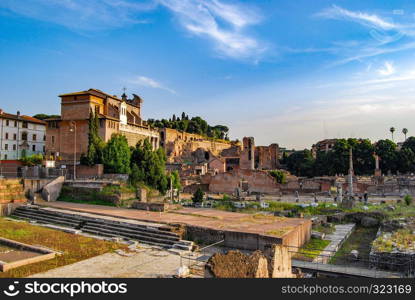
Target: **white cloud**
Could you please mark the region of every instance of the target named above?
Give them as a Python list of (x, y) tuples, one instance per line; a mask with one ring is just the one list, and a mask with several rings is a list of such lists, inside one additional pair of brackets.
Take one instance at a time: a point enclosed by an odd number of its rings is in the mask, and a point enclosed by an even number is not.
[(266, 48), (261, 43), (251, 36), (245, 33), (244, 30), (248, 25), (252, 25), (257, 23), (261, 20), (260, 16), (252, 11), (240, 5), (232, 4), (225, 4), (217, 0), (195, 1), (197, 0), (159, 0), (159, 2), (171, 10), (178, 18), (182, 26), (191, 34), (207, 38), (213, 42), (216, 49), (220, 54), (228, 57), (240, 59), (252, 58), (256, 58), (262, 54)]
[(245, 32), (246, 28), (261, 21), (261, 17), (254, 8), (234, 2), (230, 4), (217, 0), (146, 0), (142, 1), (126, 0), (27, 0), (0, 0), (0, 7), (24, 16), (58, 24), (76, 30), (99, 30), (123, 27), (129, 25), (141, 23), (148, 23), (148, 20), (144, 17), (146, 13), (154, 11), (158, 7), (164, 7), (171, 11), (186, 31), (196, 36), (205, 37), (212, 41), (217, 52), (223, 56), (239, 59), (253, 59), (257, 61), (259, 56), (265, 51), (265, 47), (255, 38)]
[(151, 78), (144, 76), (138, 76), (130, 80), (127, 81), (130, 83), (136, 85), (138, 85), (151, 88), (164, 90), (169, 92), (173, 94), (176, 94), (176, 91), (167, 87), (163, 85), (159, 82)]
[(383, 66), (379, 69), (377, 70), (378, 74), (382, 75), (383, 76), (389, 76), (395, 73), (396, 72), (395, 68), (393, 64), (393, 62), (387, 61), (385, 61)]
[(353, 21), (358, 22), (366, 26), (387, 30), (395, 29), (399, 29), (399, 26), (378, 16), (374, 14), (370, 14), (358, 11), (357, 12), (348, 10), (335, 5), (330, 8), (328, 8), (317, 14), (318, 16), (335, 19), (344, 19)]
[(16, 13), (27, 17), (36, 19), (61, 25), (74, 30), (101, 30), (115, 28), (119, 28), (127, 25), (141, 23), (146, 23), (149, 21), (136, 14), (153, 10), (157, 5), (151, 0), (139, 2), (128, 0), (27, 0), (23, 1), (9, 0), (0, 0), (0, 8), (4, 8)]

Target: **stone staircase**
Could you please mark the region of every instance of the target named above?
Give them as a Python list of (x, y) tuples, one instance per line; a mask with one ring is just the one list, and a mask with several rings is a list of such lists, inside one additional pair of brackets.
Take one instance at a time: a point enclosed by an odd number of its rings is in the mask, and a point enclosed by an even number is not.
[(128, 240), (135, 240), (148, 245), (156, 246), (168, 249), (177, 249), (191, 251), (193, 247), (193, 242), (180, 239), (179, 234), (172, 232), (172, 228), (166, 225), (156, 224), (144, 224), (125, 222), (118, 219), (116, 220), (93, 215), (78, 214), (74, 212), (62, 211), (55, 209), (41, 208), (37, 206), (20, 206), (14, 212), (12, 216), (23, 219), (35, 221), (39, 223), (57, 225), (76, 229), (89, 234), (111, 238), (120, 238)]

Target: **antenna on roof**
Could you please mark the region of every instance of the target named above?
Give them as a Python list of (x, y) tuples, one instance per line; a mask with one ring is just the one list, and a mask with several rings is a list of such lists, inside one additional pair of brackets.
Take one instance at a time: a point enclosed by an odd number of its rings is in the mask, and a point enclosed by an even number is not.
[(125, 95), (125, 93), (127, 89), (128, 88), (124, 87), (122, 89), (124, 93)]

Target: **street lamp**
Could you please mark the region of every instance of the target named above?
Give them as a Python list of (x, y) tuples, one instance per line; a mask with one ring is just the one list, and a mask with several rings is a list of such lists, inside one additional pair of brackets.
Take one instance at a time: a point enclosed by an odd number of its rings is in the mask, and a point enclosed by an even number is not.
[(73, 170), (73, 179), (75, 182), (76, 176), (76, 123), (75, 121), (71, 121), (70, 123), (70, 127), (69, 131), (72, 132), (74, 132), (74, 153)]

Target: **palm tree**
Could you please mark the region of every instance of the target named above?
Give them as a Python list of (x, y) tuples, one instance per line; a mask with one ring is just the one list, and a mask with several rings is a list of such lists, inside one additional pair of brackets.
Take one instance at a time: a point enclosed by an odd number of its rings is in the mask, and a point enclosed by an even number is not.
[(402, 130), (402, 134), (403, 133), (405, 137), (405, 142), (407, 138), (408, 129), (407, 128), (403, 128)]
[(395, 128), (393, 127), (391, 127), (390, 130), (392, 137), (392, 141), (394, 141), (394, 137), (393, 137), (395, 130)]

